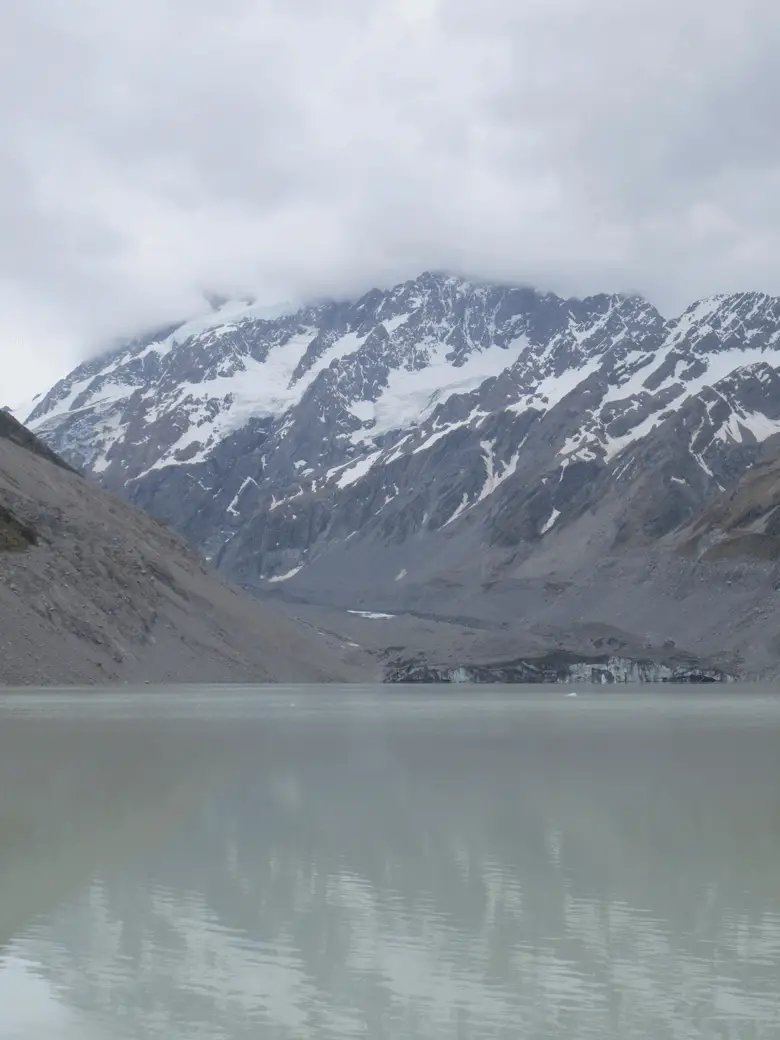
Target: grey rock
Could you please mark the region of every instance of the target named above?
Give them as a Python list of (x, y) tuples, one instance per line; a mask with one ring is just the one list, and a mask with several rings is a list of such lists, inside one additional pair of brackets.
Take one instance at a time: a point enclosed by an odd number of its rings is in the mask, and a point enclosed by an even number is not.
[(2, 415), (0, 419), (0, 628), (4, 645), (0, 657), (0, 684), (35, 685), (132, 682), (271, 681), (319, 681), (374, 677), (375, 663), (354, 648), (345, 650), (337, 639), (311, 625), (285, 617), (228, 586), (212, 574), (195, 551), (170, 530), (63, 465), (13, 420)]

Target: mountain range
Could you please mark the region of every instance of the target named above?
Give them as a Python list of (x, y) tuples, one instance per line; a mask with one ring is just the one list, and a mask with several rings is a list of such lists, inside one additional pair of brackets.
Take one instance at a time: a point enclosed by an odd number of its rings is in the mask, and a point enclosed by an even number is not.
[(374, 289), (358, 299), (270, 311), (249, 301), (214, 300), (206, 314), (119, 344), (82, 365), (35, 402), (26, 422), (67, 463), (176, 528), (231, 581), (377, 655), (388, 678), (530, 678), (538, 672), (577, 675), (576, 661), (596, 662), (605, 677), (742, 676), (780, 672), (780, 632), (774, 619), (780, 527), (775, 486), (780, 427), (780, 299), (757, 293), (713, 296), (668, 319), (640, 296), (598, 295), (580, 299), (428, 272), (390, 289)]

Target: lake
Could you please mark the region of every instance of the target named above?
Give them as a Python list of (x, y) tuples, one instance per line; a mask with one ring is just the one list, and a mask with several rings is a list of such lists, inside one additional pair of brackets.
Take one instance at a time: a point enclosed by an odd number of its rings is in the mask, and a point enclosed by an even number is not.
[(603, 689), (571, 688), (237, 687), (0, 693), (0, 1039), (17, 1040), (401, 1038), (631, 1040), (780, 1037), (780, 698), (772, 688)]

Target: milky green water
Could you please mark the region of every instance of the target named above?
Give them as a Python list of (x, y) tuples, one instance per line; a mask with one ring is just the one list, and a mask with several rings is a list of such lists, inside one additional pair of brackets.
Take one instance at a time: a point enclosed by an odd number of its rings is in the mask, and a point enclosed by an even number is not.
[(75, 1040), (233, 1038), (600, 1038), (780, 1038), (780, 700), (771, 689), (578, 691), (563, 689), (288, 689), (227, 688), (0, 695), (0, 1040)]

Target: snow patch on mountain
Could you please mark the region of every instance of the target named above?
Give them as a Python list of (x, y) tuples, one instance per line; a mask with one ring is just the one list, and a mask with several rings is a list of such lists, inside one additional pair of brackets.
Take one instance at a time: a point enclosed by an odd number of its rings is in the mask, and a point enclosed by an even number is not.
[(578, 367), (563, 371), (559, 374), (550, 374), (539, 380), (533, 391), (507, 407), (507, 411), (517, 414), (521, 414), (531, 408), (550, 409), (560, 402), (568, 394), (574, 390), (586, 379), (603, 365), (601, 356), (594, 356)]
[(528, 345), (527, 337), (519, 336), (507, 347), (494, 346), (488, 349), (477, 351), (458, 367), (453, 364), (452, 349), (447, 343), (437, 343), (429, 348), (429, 357), (426, 365), (418, 369), (398, 369), (391, 372), (386, 386), (375, 401), (363, 401), (351, 404), (350, 410), (366, 427), (352, 434), (352, 442), (356, 444), (364, 443), (388, 432), (418, 424), (434, 411), (436, 406), (457, 393), (466, 393), (476, 389), (489, 379), (497, 377), (514, 363)]
[[(423, 441), (412, 449), (411, 454), (416, 455), (430, 450), (433, 446), (456, 430), (469, 426), (472, 421), (472, 416), (466, 417), (466, 419), (439, 427), (434, 428), (434, 432), (430, 433)], [(397, 449), (391, 456), (391, 458), (399, 457), (399, 453)]]
[(543, 535), (547, 534), (552, 528), (561, 515), (561, 511), (554, 507), (546, 522), (542, 526), (540, 532)]
[(298, 565), (282, 575), (278, 575), (267, 579), (269, 583), (281, 583), (290, 580), (298, 574), (303, 569), (303, 565)]
[(344, 488), (354, 483), (363, 477), (372, 467), (381, 455), (382, 451), (376, 451), (348, 467), (336, 483), (339, 488)]
[(227, 507), (227, 512), (236, 517), (240, 515), (239, 511), (237, 508), (242, 495), (246, 488), (251, 484), (257, 486), (257, 482), (251, 477), (247, 477), (242, 483), (237, 493)]
[(444, 525), (445, 527), (451, 524), (463, 514), (469, 507), (470, 503), (468, 493), (464, 492), (461, 502), (447, 520)]
[[(150, 422), (158, 421), (165, 413), (178, 406), (187, 405), (190, 427), (148, 471), (185, 461), (192, 464), (206, 459), (213, 446), (252, 418), (280, 415), (299, 402), (318, 375), (334, 361), (349, 355), (358, 345), (358, 338), (353, 334), (343, 336), (329, 347), (303, 375), (296, 379), (295, 374), (303, 355), (317, 334), (315, 329), (308, 330), (271, 349), (263, 361), (247, 358), (240, 369), (232, 375), (214, 378), (204, 383), (184, 383), (178, 389), (176, 395), (157, 404), (149, 413)], [(179, 458), (191, 445), (198, 445), (200, 449), (195, 455)], [(144, 396), (148, 399), (154, 400), (155, 390), (151, 387)], [(214, 401), (221, 405), (217, 415), (212, 414)]]
[(388, 620), (393, 619), (396, 615), (380, 612), (376, 612), (356, 610), (348, 610), (347, 613), (361, 617), (365, 619), (378, 620)]
[(721, 441), (731, 440), (737, 443), (742, 443), (746, 432), (756, 440), (760, 442), (780, 433), (780, 419), (770, 419), (760, 412), (736, 411), (730, 415), (726, 423), (716, 432), (715, 437)]
[(496, 458), (495, 450), (496, 446), (495, 441), (481, 441), (480, 446), (482, 450), (485, 467), (485, 479), (476, 502), (482, 502), (496, 491), (500, 485), (513, 476), (517, 469), (525, 439), (507, 462), (503, 463)]

